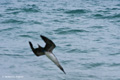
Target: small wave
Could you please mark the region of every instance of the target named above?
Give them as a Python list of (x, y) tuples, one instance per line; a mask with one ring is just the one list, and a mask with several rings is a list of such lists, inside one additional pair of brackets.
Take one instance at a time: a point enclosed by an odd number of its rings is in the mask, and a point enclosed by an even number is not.
[(115, 5), (118, 6), (120, 6), (120, 4)]
[(27, 33), (29, 34), (30, 33), (34, 34), (38, 34), (38, 32), (32, 31), (28, 31)]
[(38, 6), (34, 4), (30, 5), (31, 4), (28, 4), (24, 6), (20, 9), (24, 12), (40, 12), (40, 10)]
[(81, 14), (89, 12), (88, 10), (82, 9), (77, 9), (75, 10), (71, 10), (65, 11), (65, 13), (70, 14)]
[(10, 7), (5, 10), (7, 11), (15, 11), (20, 9), (18, 8)]
[(7, 28), (5, 29), (1, 29), (0, 32), (6, 31), (10, 31), (16, 29), (14, 28)]
[(106, 18), (101, 14), (93, 14), (92, 16), (95, 18), (101, 19), (102, 18)]
[(106, 8), (106, 11), (118, 10), (120, 10), (120, 8), (115, 7), (117, 8), (114, 7), (112, 8)]
[(0, 30), (0, 32), (4, 31), (8, 31), (13, 29), (15, 28), (6, 28), (8, 29), (4, 29)]
[(89, 32), (85, 30), (74, 29), (72, 30), (56, 30), (56, 33), (59, 34), (73, 34), (81, 32)]
[(16, 57), (20, 57), (24, 55), (14, 54), (0, 54), (2, 56), (9, 56)]
[(112, 15), (104, 16), (104, 18), (109, 19), (114, 19), (118, 18), (119, 19), (120, 18), (120, 14), (114, 14)]
[(57, 9), (53, 9), (53, 11), (65, 11), (65, 9), (59, 8)]
[(91, 69), (89, 68), (94, 68), (99, 67), (104, 65), (104, 63), (89, 63), (87, 64), (83, 64), (86, 68)]
[(92, 26), (89, 28), (101, 29), (105, 27), (106, 26)]
[(64, 64), (68, 64), (74, 61), (72, 60), (66, 60), (61, 62)]
[(40, 12), (40, 9), (34, 4), (32, 5), (26, 5), (19, 8), (14, 7), (10, 7), (6, 9), (7, 14), (17, 14), (21, 12)]
[(42, 24), (42, 22), (37, 21), (33, 20), (29, 20), (31, 21), (28, 21), (28, 23), (33, 24)]
[(72, 49), (67, 51), (69, 53), (79, 52), (77, 53), (87, 53), (89, 51), (85, 50), (81, 50), (77, 49)]
[(95, 14), (92, 16), (99, 17), (103, 17), (103, 15), (101, 14)]
[(5, 12), (8, 12), (5, 14), (15, 14), (13, 15), (20, 13), (21, 11), (22, 10), (18, 8), (14, 8), (11, 7), (7, 8)]
[(97, 14), (93, 14), (93, 17), (100, 19), (113, 19), (120, 18), (120, 14), (107, 15)]
[(0, 13), (0, 17), (3, 17), (2, 13), (1, 15)]
[(89, 32), (85, 30), (84, 30), (72, 29), (74, 30), (69, 30), (69, 32), (76, 32), (74, 33), (79, 32)]
[(112, 56), (119, 55), (120, 55), (119, 51), (118, 53), (109, 54)]
[(116, 14), (112, 16), (110, 17), (112, 18), (120, 18), (120, 14)]
[(26, 37), (24, 38), (28, 37), (26, 38), (31, 38), (31, 36), (27, 35), (18, 35), (21, 37)]
[(108, 66), (113, 67), (120, 66), (120, 63), (113, 63)]
[(7, 19), (9, 20), (5, 20), (0, 23), (7, 23), (20, 24), (28, 23), (31, 24), (42, 24), (42, 22), (37, 21), (33, 20), (29, 20), (27, 21), (14, 19)]
[(66, 52), (70, 53), (77, 52), (82, 52), (78, 49), (73, 49)]
[(26, 22), (20, 20), (14, 19), (9, 19), (1, 22), (4, 23), (13, 23), (22, 24)]
[(41, 10), (39, 9), (35, 6), (28, 6), (21, 9), (25, 12), (39, 12)]

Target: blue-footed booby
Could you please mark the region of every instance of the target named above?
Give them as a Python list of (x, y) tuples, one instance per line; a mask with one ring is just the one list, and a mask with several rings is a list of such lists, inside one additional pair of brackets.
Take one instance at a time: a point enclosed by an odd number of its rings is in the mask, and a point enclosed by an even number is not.
[(42, 35), (39, 36), (44, 40), (44, 41), (46, 44), (44, 48), (42, 47), (38, 44), (38, 48), (34, 48), (31, 42), (29, 40), (29, 43), (30, 47), (35, 55), (38, 56), (46, 55), (50, 60), (56, 64), (59, 68), (61, 70), (66, 74), (64, 70), (60, 64), (58, 60), (54, 54), (52, 52), (53, 50), (56, 46), (53, 41)]

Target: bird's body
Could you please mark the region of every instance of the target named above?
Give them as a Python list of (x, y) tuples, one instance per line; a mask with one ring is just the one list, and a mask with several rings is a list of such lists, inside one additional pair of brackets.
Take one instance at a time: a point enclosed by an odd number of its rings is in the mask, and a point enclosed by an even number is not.
[(30, 46), (33, 52), (36, 56), (40, 56), (45, 55), (53, 62), (66, 74), (64, 70), (60, 64), (59, 63), (59, 62), (56, 57), (52, 52), (53, 50), (56, 46), (51, 40), (46, 37), (41, 35), (41, 37), (45, 42), (46, 44), (44, 48), (42, 47), (38, 44), (38, 48), (35, 48), (34, 50), (32, 43), (29, 41)]
[(54, 54), (49, 52), (45, 52), (45, 55), (53, 62), (58, 66), (59, 65), (60, 65), (57, 59)]

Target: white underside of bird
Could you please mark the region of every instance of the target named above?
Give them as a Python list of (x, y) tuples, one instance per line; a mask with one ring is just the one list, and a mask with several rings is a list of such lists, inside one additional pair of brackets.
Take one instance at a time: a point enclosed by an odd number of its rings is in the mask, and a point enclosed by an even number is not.
[(45, 55), (53, 62), (58, 66), (60, 65), (57, 59), (53, 53), (49, 52), (45, 52)]

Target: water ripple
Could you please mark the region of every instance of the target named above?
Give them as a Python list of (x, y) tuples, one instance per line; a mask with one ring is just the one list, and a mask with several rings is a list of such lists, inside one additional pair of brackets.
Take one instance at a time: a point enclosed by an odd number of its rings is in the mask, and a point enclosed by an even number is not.
[(9, 31), (17, 29), (20, 29), (17, 27), (8, 27), (10, 28), (0, 29), (0, 32)]
[(32, 38), (32, 36), (28, 35), (24, 35), (26, 34), (22, 35), (18, 35), (21, 37), (28, 38)]
[(20, 13), (21, 11), (21, 9), (19, 8), (10, 7), (5, 10), (6, 14), (15, 14), (13, 15)]
[(81, 64), (88, 69), (99, 67), (104, 65), (106, 63), (89, 63), (85, 64)]
[(90, 32), (82, 29), (63, 29), (59, 28), (61, 29), (53, 30), (58, 34), (72, 34), (85, 32)]
[(26, 23), (24, 21), (16, 19), (7, 19), (9, 20), (5, 20), (1, 22), (5, 24), (8, 23), (14, 23), (21, 24)]
[(43, 23), (38, 21), (32, 20), (24, 20), (20, 19), (22, 20), (14, 19), (7, 19), (3, 21), (0, 23), (8, 24), (6, 23), (17, 24), (22, 24), (26, 23), (31, 24), (41, 24)]
[(73, 53), (75, 52), (80, 53), (87, 53), (89, 51), (85, 50), (76, 49), (72, 49), (67, 51), (69, 53)]
[(83, 9), (74, 9), (76, 10), (71, 10), (65, 11), (65, 13), (70, 14), (79, 14), (88, 13), (90, 11)]
[(120, 63), (113, 63), (108, 66), (112, 67), (115, 67), (120, 66)]
[(30, 5), (29, 4), (27, 5), (21, 9), (25, 12), (39, 12), (41, 10), (37, 7), (39, 6), (34, 5), (36, 4)]
[(98, 29), (102, 29), (106, 26), (91, 26), (90, 28)]
[(105, 15), (97, 13), (92, 15), (94, 18), (103, 19), (113, 19), (120, 18), (120, 14), (115, 14), (109, 15)]
[(14, 7), (9, 7), (4, 11), (7, 12), (9, 14), (17, 14), (23, 12), (30, 12), (28, 13), (40, 12), (41, 11), (38, 6), (34, 5), (36, 4), (29, 5), (31, 4), (26, 4), (28, 5), (25, 5), (21, 7), (18, 8)]
[(7, 56), (12, 57), (10, 56), (15, 57), (23, 57), (23, 55), (15, 54), (0, 54), (2, 56)]
[(113, 56), (120, 55), (120, 52), (115, 53), (109, 54), (109, 55)]

